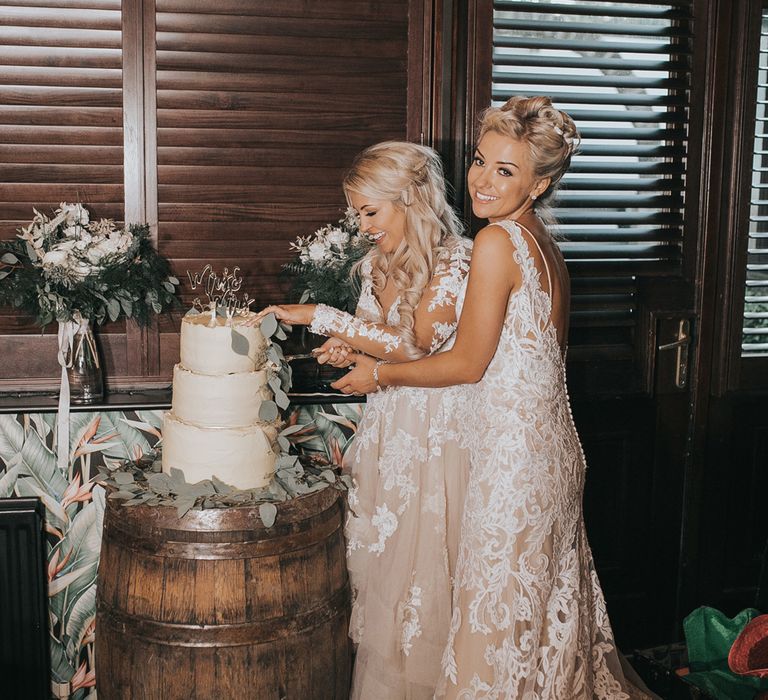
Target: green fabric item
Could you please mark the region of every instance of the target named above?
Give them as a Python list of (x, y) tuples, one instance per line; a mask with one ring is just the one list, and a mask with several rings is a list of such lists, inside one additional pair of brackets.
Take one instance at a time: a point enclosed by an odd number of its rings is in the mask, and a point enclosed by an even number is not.
[(685, 619), (683, 625), (688, 651), (690, 673), (681, 679), (699, 688), (717, 700), (751, 700), (759, 690), (768, 690), (768, 680), (739, 675), (732, 672), (728, 666), (728, 656), (730, 649), (741, 630), (753, 619), (762, 613), (752, 608), (747, 608), (731, 619), (716, 609), (703, 606), (690, 613)]

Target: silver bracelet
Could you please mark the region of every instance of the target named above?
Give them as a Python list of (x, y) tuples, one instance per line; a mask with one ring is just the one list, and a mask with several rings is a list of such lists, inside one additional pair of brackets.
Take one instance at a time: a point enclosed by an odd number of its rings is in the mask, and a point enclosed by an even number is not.
[(381, 365), (386, 363), (386, 361), (379, 359), (376, 363), (373, 369), (373, 378), (375, 382), (376, 388), (377, 393), (382, 390), (379, 379), (379, 369)]

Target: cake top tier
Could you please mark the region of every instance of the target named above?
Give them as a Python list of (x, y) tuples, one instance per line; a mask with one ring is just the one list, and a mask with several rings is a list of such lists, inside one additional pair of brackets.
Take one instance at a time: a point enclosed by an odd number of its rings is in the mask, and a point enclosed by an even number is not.
[(211, 317), (208, 312), (184, 317), (181, 324), (180, 357), (181, 365), (192, 372), (214, 375), (253, 371), (263, 366), (266, 342), (258, 326), (246, 325), (256, 314), (250, 313), (245, 316), (236, 316), (228, 323), (224, 317), (217, 317), (214, 325), (210, 325)]

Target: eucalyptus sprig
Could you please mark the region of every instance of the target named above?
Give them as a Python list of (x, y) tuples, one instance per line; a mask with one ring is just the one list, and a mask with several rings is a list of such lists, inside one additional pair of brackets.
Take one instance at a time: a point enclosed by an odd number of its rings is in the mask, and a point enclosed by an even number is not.
[[(283, 454), (278, 457), (275, 477), (268, 486), (258, 489), (241, 490), (214, 477), (193, 484), (186, 482), (182, 471), (172, 467), (169, 474), (163, 473), (160, 452), (152, 452), (135, 461), (125, 461), (116, 466), (99, 466), (99, 481), (110, 490), (109, 499), (122, 500), (122, 505), (128, 507), (139, 505), (176, 507), (179, 519), (193, 508), (200, 509), (223, 508), (242, 506), (258, 506), (260, 516), (265, 527), (272, 527), (279, 512), (275, 504), (317, 491), (330, 486), (342, 490), (352, 486), (349, 475), (340, 475), (333, 465), (320, 463), (311, 457)], [(304, 426), (290, 426), (280, 435), (284, 437)]]

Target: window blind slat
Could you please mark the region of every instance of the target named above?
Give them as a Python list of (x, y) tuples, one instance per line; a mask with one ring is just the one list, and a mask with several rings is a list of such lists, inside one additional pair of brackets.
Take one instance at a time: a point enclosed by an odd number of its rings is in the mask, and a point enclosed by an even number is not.
[[(547, 11), (551, 14), (558, 14), (578, 16), (588, 16), (599, 15), (605, 17), (644, 19), (661, 19), (665, 20), (686, 19), (686, 14), (678, 9), (662, 6), (655, 6), (650, 2), (647, 7), (637, 7), (637, 3), (626, 3), (618, 2), (606, 3), (582, 2), (577, 5), (570, 3), (551, 2), (547, 4)], [(542, 5), (534, 2), (518, 2), (501, 0), (496, 4), (501, 8), (508, 7), (510, 11), (541, 13)]]
[(553, 55), (532, 54), (528, 55), (522, 55), (518, 52), (513, 55), (499, 51), (494, 54), (493, 61), (495, 66), (519, 66), (542, 67), (575, 68), (597, 68), (603, 70), (671, 71), (688, 69), (687, 62), (680, 60), (672, 61), (664, 59), (654, 60), (636, 60), (630, 61), (624, 58), (572, 58)]
[(493, 46), (499, 48), (514, 48), (533, 49), (539, 51), (550, 50), (560, 52), (572, 51), (591, 52), (599, 52), (607, 54), (626, 52), (629, 47), (633, 54), (658, 54), (663, 56), (680, 53), (680, 48), (671, 40), (666, 39), (638, 41), (633, 41), (630, 47), (626, 43), (598, 40), (586, 38), (570, 39), (566, 35), (555, 39), (549, 39), (545, 37), (532, 37), (516, 34), (494, 36)]
[(578, 108), (569, 109), (569, 113), (577, 123), (590, 122), (600, 122), (604, 121), (613, 122), (647, 123), (680, 124), (686, 124), (686, 114), (682, 111), (634, 110), (624, 108), (620, 111), (615, 109), (609, 110), (586, 110)]
[(684, 164), (680, 161), (675, 162), (669, 161), (618, 162), (614, 161), (589, 161), (581, 159), (575, 159), (567, 173), (571, 174), (617, 174), (624, 175), (629, 174), (646, 175), (650, 174), (673, 175), (679, 175), (684, 173)]
[(504, 85), (514, 84), (519, 85), (525, 85), (532, 84), (561, 86), (566, 84), (570, 87), (582, 86), (586, 87), (647, 89), (651, 90), (666, 89), (682, 89), (686, 86), (685, 79), (640, 77), (627, 77), (612, 75), (570, 75), (564, 74), (548, 75), (535, 72), (517, 73), (501, 71), (493, 71), (493, 80), (495, 84)]
[(683, 181), (681, 177), (669, 178), (652, 178), (648, 177), (627, 179), (620, 178), (610, 179), (580, 178), (571, 176), (563, 178), (562, 187), (569, 192), (576, 191), (607, 190), (605, 189), (639, 191), (665, 191), (672, 190), (679, 191)]
[[(537, 19), (533, 20), (497, 17), (494, 21), (494, 28), (501, 30), (510, 30), (540, 32), (557, 32), (597, 34), (630, 35), (634, 37), (666, 37), (689, 38), (691, 34), (679, 26), (671, 24), (630, 24), (622, 22), (610, 22), (600, 23), (568, 21), (566, 26), (562, 19)], [(551, 17), (550, 12), (546, 12), (546, 17)]]
[(642, 226), (629, 228), (612, 226), (602, 230), (594, 226), (586, 227), (561, 227), (561, 233), (565, 241), (588, 241), (592, 242), (599, 241), (654, 241), (679, 240), (681, 233), (678, 229)]
[(627, 106), (674, 107), (684, 108), (687, 103), (687, 96), (683, 94), (670, 93), (662, 95), (648, 94), (640, 92), (634, 93), (629, 92), (617, 94), (613, 93), (599, 93), (592, 91), (570, 92), (547, 90), (538, 90), (534, 88), (528, 88), (523, 91), (515, 91), (494, 86), (492, 92), (492, 98), (494, 102), (505, 102), (509, 97), (519, 94), (525, 94), (529, 96), (545, 96), (552, 97), (555, 102), (562, 105), (571, 104), (607, 105)]

